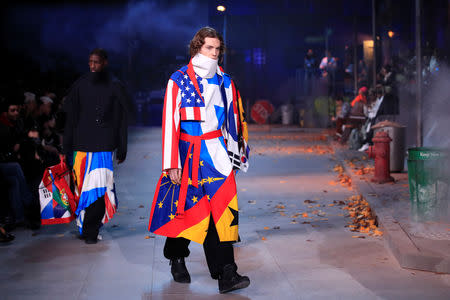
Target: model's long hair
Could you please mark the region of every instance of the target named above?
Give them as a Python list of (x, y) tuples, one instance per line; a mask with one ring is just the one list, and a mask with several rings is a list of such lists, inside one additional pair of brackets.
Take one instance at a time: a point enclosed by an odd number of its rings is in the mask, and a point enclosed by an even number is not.
[(210, 27), (203, 27), (196, 33), (190, 42), (189, 48), (191, 57), (195, 56), (200, 50), (203, 45), (204, 45), (206, 37), (219, 39), (220, 43), (219, 63), (221, 63), (223, 59), (223, 55), (225, 51), (225, 46), (223, 38), (221, 34), (220, 34), (214, 29)]

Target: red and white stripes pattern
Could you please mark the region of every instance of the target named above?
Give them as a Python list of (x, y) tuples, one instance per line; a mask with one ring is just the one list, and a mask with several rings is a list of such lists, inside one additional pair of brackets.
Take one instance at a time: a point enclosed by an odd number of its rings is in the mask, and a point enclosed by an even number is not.
[(181, 120), (191, 120), (204, 121), (205, 119), (206, 112), (205, 107), (182, 107), (181, 109), (180, 107)]
[(178, 145), (179, 147), (180, 125), (180, 109), (181, 97), (178, 86), (173, 80), (169, 80), (166, 91), (164, 103), (162, 126), (162, 151), (163, 155), (162, 164), (162, 170), (165, 170), (173, 168), (181, 168), (181, 162)]

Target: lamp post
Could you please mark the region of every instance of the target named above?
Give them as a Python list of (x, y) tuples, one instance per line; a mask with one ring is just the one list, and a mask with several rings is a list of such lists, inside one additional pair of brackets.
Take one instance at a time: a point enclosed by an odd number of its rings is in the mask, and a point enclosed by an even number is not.
[[(226, 12), (226, 7), (222, 5), (220, 5), (216, 7), (217, 11), (222, 12), (224, 16), (223, 27), (223, 37), (224, 43), (226, 46), (226, 34), (227, 20), (225, 10)], [(226, 72), (226, 53), (224, 53), (223, 56), (223, 67)]]

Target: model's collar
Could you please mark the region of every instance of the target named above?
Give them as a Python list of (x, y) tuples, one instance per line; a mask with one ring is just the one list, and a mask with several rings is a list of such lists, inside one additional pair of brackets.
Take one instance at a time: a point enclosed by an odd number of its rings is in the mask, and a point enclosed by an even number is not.
[(213, 59), (199, 53), (197, 53), (192, 59), (191, 61), (193, 66), (194, 72), (198, 75), (203, 78), (207, 78), (208, 79), (214, 77), (218, 70), (218, 61), (217, 59)]

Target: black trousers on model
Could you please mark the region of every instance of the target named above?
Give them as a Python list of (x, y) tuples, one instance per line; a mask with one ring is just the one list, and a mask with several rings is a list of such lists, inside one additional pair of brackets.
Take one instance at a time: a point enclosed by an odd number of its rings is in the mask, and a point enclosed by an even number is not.
[(93, 240), (97, 239), (102, 222), (105, 212), (105, 201), (104, 197), (99, 198), (93, 203), (85, 209), (85, 213), (82, 230), (83, 234), (85, 238)]
[[(211, 215), (207, 234), (203, 246), (207, 263), (210, 273), (213, 278), (217, 278), (222, 271), (224, 266), (228, 264), (235, 264), (233, 248), (233, 242), (220, 242), (218, 234), (212, 217)], [(167, 238), (164, 247), (164, 256), (168, 259), (184, 258), (189, 256), (190, 252), (188, 248), (190, 240), (183, 238)]]

